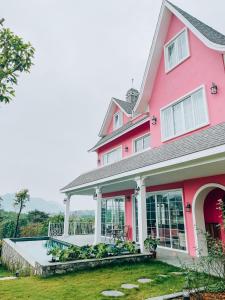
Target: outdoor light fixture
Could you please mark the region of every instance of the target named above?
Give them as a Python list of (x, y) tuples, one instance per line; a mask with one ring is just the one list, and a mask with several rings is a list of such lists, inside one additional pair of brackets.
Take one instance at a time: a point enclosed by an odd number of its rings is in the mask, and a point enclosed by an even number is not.
[(97, 193), (94, 194), (94, 199), (97, 199)]
[(135, 189), (135, 195), (137, 195), (139, 193), (140, 189), (140, 187), (138, 185)]
[(218, 90), (218, 86), (213, 82), (212, 81), (212, 85), (210, 89), (211, 90), (211, 94), (217, 94)]
[(192, 207), (190, 203), (187, 203), (185, 209), (186, 207), (186, 212), (191, 212), (191, 209)]
[(151, 119), (151, 121), (152, 125), (156, 125), (157, 121), (157, 120), (156, 116), (153, 115)]
[(131, 198), (130, 195), (127, 195), (126, 198), (127, 201), (130, 201)]
[(63, 203), (66, 204), (67, 200), (67, 198), (64, 198)]
[(128, 146), (125, 146), (125, 152), (128, 152), (129, 149)]
[(99, 160), (98, 158), (98, 164), (102, 163), (101, 162), (100, 158)]

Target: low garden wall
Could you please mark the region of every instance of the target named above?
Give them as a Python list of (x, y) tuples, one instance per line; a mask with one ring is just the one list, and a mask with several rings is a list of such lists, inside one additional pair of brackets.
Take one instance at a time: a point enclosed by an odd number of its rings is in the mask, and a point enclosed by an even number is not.
[(34, 262), (33, 265), (29, 259), (30, 258), (26, 258), (18, 252), (18, 250), (13, 242), (9, 239), (4, 239), (6, 240), (3, 240), (2, 250), (1, 261), (2, 259), (2, 264), (6, 266), (10, 271), (14, 272), (18, 270), (21, 275), (30, 275), (35, 273), (35, 266)]
[(125, 263), (130, 263), (143, 262), (148, 260), (152, 258), (152, 256), (151, 255), (143, 254), (133, 254), (131, 255), (127, 255), (110, 257), (99, 259), (91, 259), (81, 260), (66, 262), (50, 263), (47, 265), (42, 265), (37, 262), (35, 264), (35, 272), (37, 275), (45, 277), (57, 274), (63, 274), (76, 271), (94, 268), (109, 265), (119, 265)]
[(8, 239), (4, 239), (2, 249), (2, 263), (10, 270), (14, 272), (18, 270), (21, 275), (30, 275), (32, 274), (41, 276), (46, 277), (57, 274), (64, 274), (70, 272), (76, 272), (76, 271), (94, 268), (109, 265), (119, 265), (125, 263), (130, 263), (143, 262), (152, 259), (152, 255), (148, 254), (132, 254), (117, 256), (108, 257), (100, 259), (89, 259), (79, 260), (64, 262), (50, 262), (43, 265), (39, 262), (35, 261), (21, 250), (12, 240)]

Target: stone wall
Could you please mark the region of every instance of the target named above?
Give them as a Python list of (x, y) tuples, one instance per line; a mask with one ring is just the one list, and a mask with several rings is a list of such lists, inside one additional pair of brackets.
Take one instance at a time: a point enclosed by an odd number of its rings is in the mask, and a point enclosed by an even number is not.
[(110, 257), (105, 258), (101, 259), (91, 259), (75, 261), (68, 262), (62, 263), (53, 263), (43, 266), (36, 262), (35, 267), (36, 273), (37, 275), (45, 277), (50, 276), (56, 274), (64, 274), (70, 272), (74, 272), (80, 270), (90, 269), (103, 266), (110, 265), (118, 265), (129, 262), (130, 263), (143, 262), (153, 258), (149, 255), (143, 254), (135, 254), (133, 255), (129, 255)]
[(4, 241), (3, 239), (2, 254), (2, 264), (6, 266), (9, 270), (13, 272), (18, 271), (22, 275), (30, 275), (35, 273), (35, 270), (33, 266), (22, 256), (16, 251), (14, 244), (11, 240), (7, 239), (5, 239)]

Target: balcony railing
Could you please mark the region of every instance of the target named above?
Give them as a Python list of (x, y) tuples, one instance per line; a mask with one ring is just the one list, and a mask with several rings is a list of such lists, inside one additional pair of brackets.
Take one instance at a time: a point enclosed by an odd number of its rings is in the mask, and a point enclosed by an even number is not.
[[(90, 235), (94, 234), (94, 223), (92, 222), (69, 222), (69, 235)], [(64, 232), (64, 223), (51, 223), (50, 221), (48, 229), (48, 236), (62, 236)]]

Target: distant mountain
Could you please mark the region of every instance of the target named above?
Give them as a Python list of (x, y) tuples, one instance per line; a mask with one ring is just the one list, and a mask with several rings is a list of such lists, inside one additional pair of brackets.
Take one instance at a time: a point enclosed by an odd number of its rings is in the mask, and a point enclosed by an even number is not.
[[(57, 203), (58, 202), (43, 200), (45, 199), (35, 197), (31, 197), (29, 202), (27, 204), (23, 211), (23, 212), (27, 213), (25, 212), (31, 211), (36, 209), (47, 213), (54, 214), (59, 213), (64, 211), (64, 210), (63, 206)], [(1, 196), (3, 200), (0, 207), (6, 211), (15, 211), (15, 209), (13, 205), (15, 194), (6, 194), (2, 196)]]
[(93, 216), (95, 215), (95, 211), (93, 210), (75, 210), (77, 211), (72, 211), (70, 214), (70, 215), (75, 216), (81, 217), (86, 216)]

